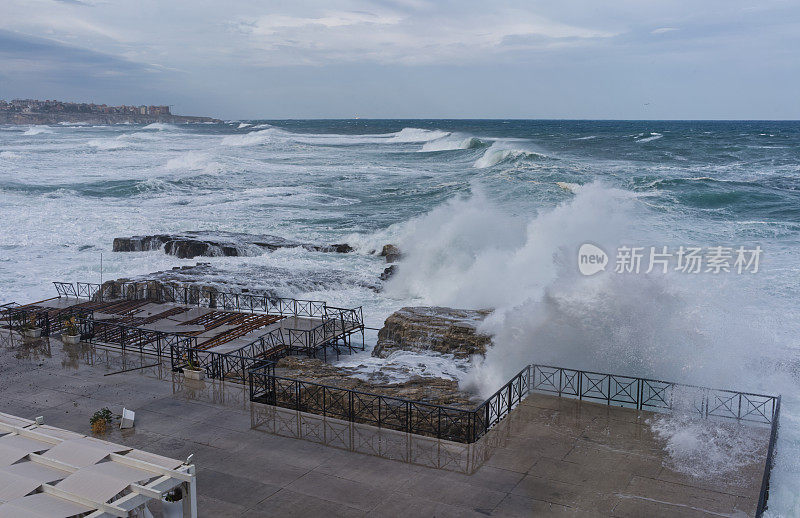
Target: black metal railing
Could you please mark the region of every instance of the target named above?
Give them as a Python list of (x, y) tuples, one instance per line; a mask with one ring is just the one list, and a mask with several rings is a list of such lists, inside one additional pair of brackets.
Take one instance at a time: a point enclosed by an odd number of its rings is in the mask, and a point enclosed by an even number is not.
[(702, 417), (724, 418), (776, 425), (781, 399), (775, 396), (715, 389), (655, 380), (532, 364), (524, 368), (494, 394), (473, 409), (453, 408), (319, 384), (297, 379), (275, 376), (274, 370), (252, 369), (247, 377), (252, 401), (415, 433), (467, 443), (475, 442), (503, 419), (532, 391), (640, 410), (687, 410)]
[(473, 442), (474, 429), (473, 410), (454, 408), (331, 386), (274, 375), (274, 366), (265, 366), (248, 371), (248, 382), (251, 401), (297, 410), (359, 423), (363, 423), (421, 435), (465, 443)]
[(507, 415), (528, 393), (531, 387), (531, 366), (527, 366), (517, 374), (494, 394), (474, 409), (475, 417), (474, 435), (471, 442), (476, 441)]
[(673, 410), (677, 407), (696, 412), (705, 417), (711, 416), (770, 424), (776, 414), (777, 396), (717, 389), (650, 379), (616, 375), (541, 365), (531, 365), (531, 390), (556, 394), (561, 396), (606, 403), (604, 404), (649, 410), (667, 409)]
[(190, 305), (235, 311), (244, 311), (319, 319), (320, 323), (309, 329), (292, 328), (285, 330), (286, 344), (292, 351), (313, 354), (316, 350), (327, 347), (338, 338), (353, 332), (364, 331), (363, 307), (350, 308), (328, 307), (324, 301), (304, 300), (220, 291), (213, 288), (185, 285), (172, 285), (154, 281), (111, 281), (102, 285), (78, 282), (76, 288), (72, 283), (54, 282), (59, 297), (73, 297), (94, 300), (151, 300), (158, 303), (170, 303)]
[(76, 283), (77, 289), (77, 298), (85, 298), (91, 300), (96, 300), (98, 297), (98, 295), (101, 291), (101, 285), (99, 284), (78, 282)]
[(767, 509), (767, 503), (769, 495), (769, 490), (771, 471), (774, 464), (776, 446), (778, 434), (779, 422), (779, 417), (781, 401), (781, 396), (778, 396), (775, 407), (774, 418), (771, 425), (770, 439), (765, 467), (762, 480), (756, 514), (756, 518), (760, 518)]
[(183, 342), (172, 344), (169, 351), (172, 370), (179, 371), (191, 365), (205, 371), (207, 376), (214, 379), (221, 379), (246, 383), (248, 379), (248, 371), (255, 368), (263, 367), (269, 369), (274, 373), (274, 363), (273, 358), (284, 346), (282, 330), (278, 328), (261, 335), (246, 346), (227, 352), (218, 352), (211, 350), (198, 348), (196, 340), (192, 342)]
[[(190, 285), (176, 285), (144, 280), (146, 281), (114, 281), (105, 283), (101, 286), (89, 283), (78, 283), (77, 294), (71, 295), (104, 300), (122, 299), (135, 300), (150, 300), (161, 303), (172, 303), (235, 311), (243, 311), (316, 318), (325, 317), (325, 301), (303, 300), (225, 291), (214, 288)], [(68, 290), (69, 283), (55, 283), (60, 296)], [(76, 293), (73, 287), (71, 293)]]
[(64, 322), (73, 317), (78, 321), (92, 317), (93, 311), (82, 308), (69, 307), (61, 309), (47, 309), (39, 307), (13, 306), (9, 306), (2, 314), (2, 318), (5, 322), (5, 327), (21, 331), (27, 324), (41, 329), (41, 336), (48, 336), (62, 332), (64, 329)]
[(129, 326), (124, 324), (90, 319), (83, 319), (78, 321), (82, 339), (91, 343), (97, 342), (108, 345), (113, 345), (121, 348), (123, 352), (133, 351), (145, 354), (154, 354), (160, 358), (172, 355), (174, 350), (183, 350), (197, 346), (197, 337), (146, 329), (134, 326)]
[(173, 368), (177, 367), (176, 362), (183, 362), (181, 369), (192, 366), (203, 370), (209, 378), (234, 381), (245, 383), (248, 378), (249, 370), (260, 368), (265, 369), (273, 374), (275, 363), (269, 360), (247, 356), (241, 351), (236, 351), (229, 353), (221, 353), (207, 350), (192, 348), (185, 348), (185, 356), (173, 359)]

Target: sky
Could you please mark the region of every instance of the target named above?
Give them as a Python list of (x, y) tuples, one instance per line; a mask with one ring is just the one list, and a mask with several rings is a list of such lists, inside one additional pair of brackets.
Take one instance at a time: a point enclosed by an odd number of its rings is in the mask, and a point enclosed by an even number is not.
[(236, 119), (327, 118), (531, 118), (610, 119), (800, 119), (800, 3), (795, 0), (546, 0), (438, 1), (416, 0), (237, 1), (177, 0), (1, 0), (0, 5), (0, 99), (31, 98), (119, 104), (171, 104), (174, 113)]

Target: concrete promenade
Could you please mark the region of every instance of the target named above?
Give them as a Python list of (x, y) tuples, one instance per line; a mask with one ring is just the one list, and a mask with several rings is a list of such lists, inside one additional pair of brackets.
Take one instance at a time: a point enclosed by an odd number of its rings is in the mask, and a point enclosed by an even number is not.
[(43, 415), (47, 424), (87, 434), (91, 413), (106, 406), (118, 414), (123, 405), (136, 411), (135, 429), (106, 434), (105, 439), (176, 459), (196, 455), (200, 516), (527, 516), (754, 516), (768, 442), (768, 428), (758, 429), (763, 454), (731, 476), (700, 480), (670, 469), (666, 453), (645, 420), (652, 414), (534, 394), (477, 444), (468, 446), (440, 441), (249, 403), (245, 386), (215, 381), (189, 382), (163, 365), (112, 375), (103, 374), (157, 363), (153, 357), (114, 352), (85, 344), (69, 347), (53, 337), (25, 343), (16, 335), (0, 329), (0, 411), (29, 418)]

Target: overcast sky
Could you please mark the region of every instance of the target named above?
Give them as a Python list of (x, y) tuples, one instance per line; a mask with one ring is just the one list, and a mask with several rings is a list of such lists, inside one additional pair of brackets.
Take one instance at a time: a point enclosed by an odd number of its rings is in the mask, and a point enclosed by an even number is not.
[(0, 0), (0, 98), (52, 98), (113, 104), (172, 104), (176, 113), (214, 116), (227, 119), (365, 117), (408, 118), (602, 118), (665, 119), (685, 118), (800, 119), (800, 2), (793, 0), (598, 0), (438, 1), (416, 0), (339, 1), (82, 0)]

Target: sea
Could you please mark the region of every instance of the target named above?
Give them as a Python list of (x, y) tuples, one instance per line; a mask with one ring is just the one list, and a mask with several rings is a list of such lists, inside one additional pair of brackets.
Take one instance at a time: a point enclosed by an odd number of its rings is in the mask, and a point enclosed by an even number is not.
[[(362, 306), (367, 326), (378, 329), (389, 314), (402, 307), (422, 305), (494, 310), (479, 328), (494, 337), (485, 359), (459, 360), (440, 354), (397, 353), (385, 361), (369, 357), (378, 333), (367, 331), (365, 352), (340, 360), (366, 373), (383, 368), (397, 376), (430, 375), (457, 378), (465, 388), (487, 396), (530, 362), (782, 396), (781, 423), (769, 502), (770, 516), (800, 516), (800, 122), (748, 121), (354, 120), (248, 120), (203, 124), (0, 126), (0, 303), (29, 302), (54, 296), (52, 281), (93, 282), (209, 263), (197, 280), (214, 283), (228, 279), (282, 296), (318, 300), (345, 307)], [(309, 243), (349, 243), (356, 251), (342, 255), (294, 248), (234, 257), (175, 258), (160, 251), (112, 253), (114, 237), (187, 231), (269, 234)], [(660, 428), (676, 461), (700, 477), (722, 471), (719, 433), (673, 423)], [(392, 278), (383, 282), (379, 277), (388, 265), (378, 252), (391, 242), (404, 253)]]

